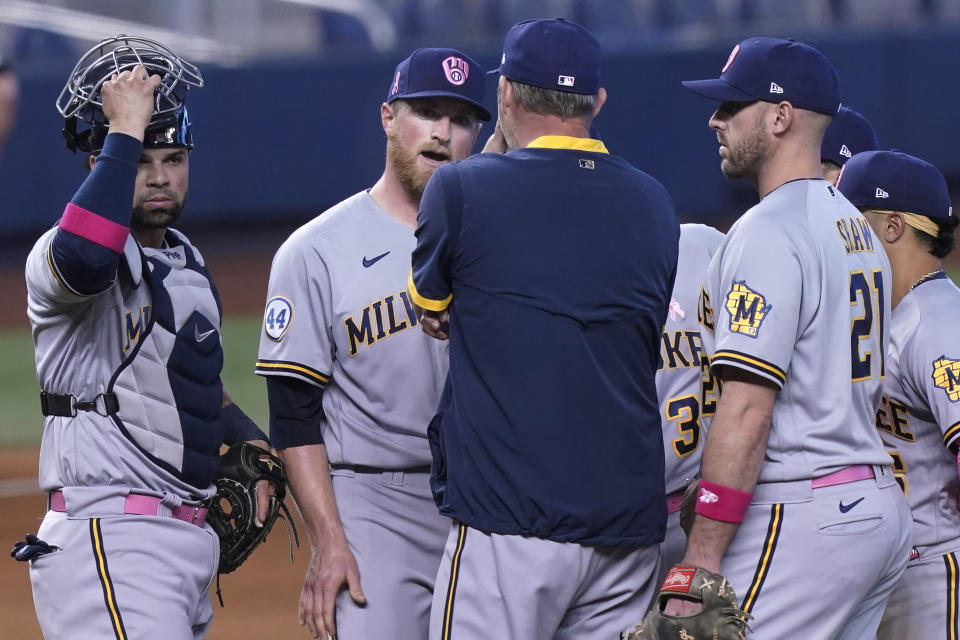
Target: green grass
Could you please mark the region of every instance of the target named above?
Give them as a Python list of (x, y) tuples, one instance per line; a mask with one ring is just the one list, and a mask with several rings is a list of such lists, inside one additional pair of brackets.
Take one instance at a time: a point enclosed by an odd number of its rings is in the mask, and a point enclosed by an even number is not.
[[(32, 342), (29, 329), (0, 330), (0, 426), (0, 446), (38, 444), (41, 436), (42, 424), (39, 401), (39, 386), (36, 379)], [(268, 413), (264, 380), (252, 373), (257, 352), (261, 319), (259, 315), (252, 317), (231, 317), (224, 320), (223, 331), (225, 358), (223, 376), (225, 387), (232, 398), (266, 432)]]

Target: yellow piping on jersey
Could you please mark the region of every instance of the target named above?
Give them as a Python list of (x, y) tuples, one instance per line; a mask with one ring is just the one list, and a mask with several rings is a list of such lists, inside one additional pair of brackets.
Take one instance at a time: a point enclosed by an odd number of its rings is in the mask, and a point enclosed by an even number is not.
[(51, 254), (49, 248), (45, 253), (47, 260), (48, 265), (52, 273), (57, 281), (63, 289), (67, 292), (72, 294), (77, 295), (77, 293), (67, 285), (61, 277), (52, 260)]
[(423, 297), (417, 290), (413, 278), (413, 274), (411, 269), (408, 279), (408, 291), (414, 303), (418, 306), (424, 309), (437, 312), (445, 310), (449, 305), (452, 299), (452, 293), (442, 300), (435, 300)]
[(711, 366), (722, 363), (717, 363), (717, 359), (728, 359), (744, 363), (763, 370), (769, 373), (782, 383), (785, 383), (785, 374), (778, 368), (761, 360), (730, 351), (717, 351), (710, 360)]
[(448, 587), (448, 591), (443, 620), (442, 625), (442, 632), (441, 636), (442, 640), (449, 640), (451, 636), (452, 619), (454, 598), (463, 550), (465, 545), (465, 539), (467, 527), (460, 523), (457, 543), (451, 565), (451, 572)]
[(948, 553), (944, 557), (947, 573), (947, 640), (957, 640), (957, 634), (958, 612), (957, 608), (958, 586), (958, 569), (956, 557), (954, 553)]
[(97, 571), (103, 588), (104, 596), (110, 615), (113, 629), (117, 640), (127, 640), (125, 630), (116, 601), (112, 581), (107, 570), (105, 554), (103, 547), (99, 518), (91, 518), (90, 523), (90, 531), (97, 567)]
[(329, 383), (329, 377), (324, 376), (313, 371), (307, 368), (295, 365), (283, 363), (276, 363), (257, 361), (254, 367), (260, 369), (271, 369), (292, 371), (304, 374), (324, 384)]
[(608, 154), (609, 152), (602, 141), (588, 138), (580, 138), (567, 136), (553, 135), (547, 135), (536, 138), (527, 145), (527, 148), (542, 148), (574, 150)]
[(772, 561), (783, 520), (783, 504), (773, 504), (771, 512), (771, 521), (755, 575), (741, 606), (743, 611), (750, 613), (756, 601), (769, 570)]
[(943, 442), (946, 446), (954, 438), (960, 433), (960, 422), (957, 422), (947, 429), (943, 436)]

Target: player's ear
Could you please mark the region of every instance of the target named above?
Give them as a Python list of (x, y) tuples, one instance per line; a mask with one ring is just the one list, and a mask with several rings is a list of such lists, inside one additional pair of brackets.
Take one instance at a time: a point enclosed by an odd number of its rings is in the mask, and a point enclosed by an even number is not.
[(86, 166), (87, 170), (92, 170), (96, 163), (96, 154), (91, 154), (87, 157)]
[(887, 243), (893, 243), (902, 237), (907, 227), (904, 217), (900, 212), (894, 212), (884, 216), (883, 236)]
[(388, 134), (396, 117), (396, 108), (395, 104), (382, 103), (380, 108), (381, 122), (384, 132)]
[(607, 93), (604, 87), (600, 87), (595, 97), (595, 103), (593, 113), (593, 119), (597, 116), (604, 105), (607, 99)]
[(772, 122), (768, 122), (771, 131), (775, 134), (782, 134), (789, 130), (793, 122), (795, 115), (795, 111), (792, 103), (786, 101), (782, 101), (774, 105), (773, 111), (772, 109), (770, 115)]

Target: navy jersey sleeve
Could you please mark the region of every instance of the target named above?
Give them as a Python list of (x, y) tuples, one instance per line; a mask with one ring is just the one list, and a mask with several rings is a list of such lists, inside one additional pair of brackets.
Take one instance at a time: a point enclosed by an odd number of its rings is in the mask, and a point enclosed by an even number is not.
[(323, 443), (321, 424), (323, 416), (322, 401), (323, 389), (298, 379), (284, 376), (270, 376), (266, 378), (270, 413), (270, 442), (272, 447), (278, 450), (291, 447)]
[(462, 188), (456, 166), (447, 165), (439, 168), (429, 181), (421, 199), (416, 233), (417, 244), (412, 256), (412, 269), (408, 286), (411, 297), (419, 307), (433, 311), (442, 311), (448, 307), (452, 298), (450, 264), (452, 246), (459, 234), (459, 224), (451, 224), (458, 222), (462, 214), (463, 200)]
[(103, 291), (113, 282), (129, 229), (138, 163), (143, 143), (135, 138), (122, 134), (109, 134), (92, 170), (66, 207), (50, 247), (50, 260), (63, 286), (74, 293), (88, 295)]

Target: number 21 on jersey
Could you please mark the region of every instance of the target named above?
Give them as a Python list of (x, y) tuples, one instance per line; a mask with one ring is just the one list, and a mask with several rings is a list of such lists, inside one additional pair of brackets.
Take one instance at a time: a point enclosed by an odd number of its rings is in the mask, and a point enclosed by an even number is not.
[(884, 319), (884, 290), (883, 273), (881, 269), (873, 269), (869, 277), (862, 271), (854, 271), (850, 273), (850, 296), (851, 314), (859, 310), (860, 315), (854, 315), (851, 324), (851, 376), (853, 382), (870, 379), (872, 375), (872, 361), (873, 353), (869, 350), (862, 352), (861, 341), (872, 338), (874, 329), (877, 331), (875, 344), (879, 347), (879, 373), (881, 380), (885, 374), (885, 368), (883, 348)]

